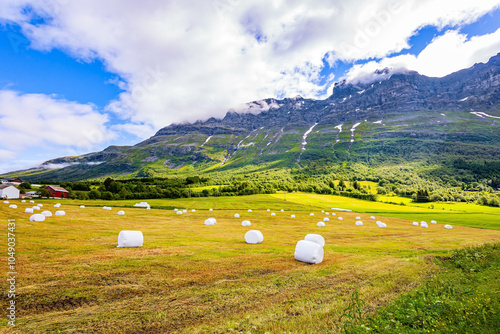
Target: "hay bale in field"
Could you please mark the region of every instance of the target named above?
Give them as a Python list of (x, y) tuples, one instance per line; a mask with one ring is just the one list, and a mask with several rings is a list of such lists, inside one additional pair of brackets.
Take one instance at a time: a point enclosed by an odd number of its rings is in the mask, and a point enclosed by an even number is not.
[(355, 217), (356, 220), (361, 220), (361, 217), (357, 216), (359, 217)]
[(431, 220), (431, 224), (437, 224), (437, 221), (433, 220)]
[(3, 204), (9, 204), (9, 201), (5, 200), (4, 202), (3, 200)]
[(196, 210), (194, 209), (190, 210), (193, 212), (196, 212)]
[(314, 213), (310, 213), (310, 216), (314, 216)]
[(251, 213), (253, 211), (250, 209), (248, 209), (248, 212)]
[(256, 230), (249, 230), (245, 235), (245, 239), (246, 243), (253, 244), (257, 244), (262, 243), (264, 238), (262, 233), (260, 231)]
[(183, 212), (179, 210), (175, 212), (177, 213), (175, 214), (181, 215), (182, 213)]
[(419, 223), (414, 221), (412, 224), (414, 226), (419, 226)]
[(25, 211), (25, 213), (33, 213), (34, 212), (32, 208), (26, 208)]
[(142, 207), (146, 208), (150, 206), (149, 205), (147, 202), (139, 202), (141, 203), (136, 203), (132, 206), (137, 207)]
[(52, 215), (53, 214), (49, 211), (42, 211), (44, 212), (40, 213), (46, 217), (51, 217)]
[(61, 211), (56, 211), (55, 214), (55, 216), (65, 216), (65, 211), (59, 210)]
[(183, 208), (182, 213), (187, 213), (187, 211), (188, 210), (184, 209)]
[(84, 205), (80, 205), (81, 210), (82, 209), (86, 207)]
[(10, 207), (8, 208), (16, 209), (17, 207), (17, 205), (13, 204), (12, 204), (8, 206)]
[(247, 220), (245, 220), (242, 222), (242, 226), (251, 226), (251, 222)]
[(275, 216), (276, 214), (275, 213), (271, 213), (271, 216)]
[(26, 200), (22, 200), (21, 203), (26, 203)]
[(32, 209), (35, 210), (40, 210), (40, 207), (38, 206), (33, 206)]
[(322, 262), (324, 255), (324, 251), (322, 246), (315, 242), (310, 241), (306, 240), (300, 240), (297, 244), (295, 250), (294, 256), (296, 260), (307, 263), (314, 264), (318, 264)]
[(328, 219), (330, 218), (327, 217), (323, 218), (324, 223), (325, 222), (328, 222), (330, 220)]
[(356, 221), (355, 224), (357, 226), (363, 226), (363, 222), (361, 221)]
[(329, 212), (325, 212), (325, 215), (329, 215)]
[(284, 209), (281, 209), (280, 212), (284, 212)]
[(370, 216), (370, 219), (376, 219), (376, 217), (374, 216)]
[(291, 218), (295, 218), (295, 215), (293, 214), (292, 213)]
[(376, 224), (377, 224), (379, 228), (386, 228), (387, 226), (386, 224), (380, 221), (377, 221)]
[(321, 213), (324, 213), (326, 211), (322, 210)]
[(116, 247), (142, 247), (144, 239), (143, 240), (143, 235), (141, 231), (130, 231), (122, 230), (124, 231), (120, 231), (118, 238), (118, 246)]
[(317, 225), (317, 227), (325, 227), (326, 226), (324, 222), (318, 222)]
[(179, 210), (176, 208), (174, 208), (174, 211), (177, 212)]
[(117, 214), (120, 215), (125, 215), (125, 213), (122, 209), (121, 211), (118, 211)]
[(234, 215), (235, 218), (239, 218), (241, 216), (237, 213), (235, 214)]
[(60, 207), (62, 205), (59, 203), (57, 203), (53, 206), (56, 208)]
[(420, 227), (424, 228), (428, 228), (428, 227), (427, 223), (422, 223), (421, 222)]
[(212, 207), (211, 209), (210, 207), (209, 211), (213, 211)]
[(34, 215), (30, 216), (30, 221), (36, 221), (38, 222), (43, 221), (45, 220), (45, 216), (41, 214), (32, 214)]
[(43, 204), (36, 204), (38, 205), (36, 206), (43, 207)]
[(307, 234), (304, 239), (305, 240), (314, 242), (322, 246), (323, 248), (325, 245), (325, 240), (321, 235), (317, 234)]
[(270, 212), (270, 209), (265, 210), (268, 212)]
[(342, 221), (343, 219), (343, 217), (338, 217), (338, 220)]
[(453, 228), (452, 225), (445, 225), (444, 228), (447, 229), (452, 229)]
[(204, 224), (207, 225), (215, 225), (216, 223), (216, 219), (214, 218), (209, 218), (205, 220)]
[(35, 203), (35, 201), (34, 200), (30, 200), (29, 203)]
[(336, 213), (331, 213), (331, 215), (336, 216)]
[(150, 210), (152, 208), (149, 206), (145, 208), (147, 209), (145, 210)]

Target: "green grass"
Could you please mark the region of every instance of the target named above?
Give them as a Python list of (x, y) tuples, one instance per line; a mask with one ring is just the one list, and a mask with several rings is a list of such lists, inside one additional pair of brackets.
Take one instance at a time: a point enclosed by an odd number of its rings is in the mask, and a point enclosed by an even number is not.
[[(283, 194), (170, 200), (147, 200), (152, 206), (151, 210), (130, 207), (137, 201), (91, 201), (59, 200), (67, 216), (47, 218), (45, 222), (30, 222), (23, 209), (34, 204), (15, 202), (19, 209), (9, 209), (7, 204), (0, 204), (0, 220), (16, 219), (16, 251), (18, 270), (17, 326), (14, 331), (6, 328), (6, 317), (0, 320), (5, 332), (21, 333), (80, 332), (96, 333), (139, 332), (201, 333), (249, 332), (254, 333), (276, 332), (320, 333), (337, 332), (343, 327), (342, 312), (348, 306), (351, 294), (358, 289), (370, 310), (387, 304), (403, 293), (409, 293), (439, 269), (432, 258), (446, 256), (454, 249), (500, 241), (500, 232), (455, 225), (453, 230), (445, 230), (441, 222), (426, 229), (411, 227), (411, 220), (400, 218), (398, 214), (428, 214), (438, 210), (416, 207), (405, 207), (333, 196), (291, 193), (283, 201)], [(318, 265), (309, 265), (296, 261), (293, 256), (295, 244), (309, 233), (320, 233), (326, 240), (324, 261)], [(141, 230), (146, 238), (142, 248), (117, 248), (117, 235), (122, 230)], [(257, 245), (247, 245), (242, 238), (248, 229), (241, 226), (241, 221), (247, 219), (264, 234), (264, 243)], [(323, 229), (316, 226), (330, 207), (351, 208), (356, 212), (337, 213), (344, 221), (332, 219)], [(388, 228), (380, 229), (368, 218), (372, 215), (387, 223)], [(53, 213), (56, 200), (36, 200)], [(173, 213), (173, 207), (197, 210), (181, 215)], [(216, 226), (206, 226), (202, 223), (209, 217), (217, 218)], [(365, 224), (361, 229), (354, 226), (355, 216), (360, 216)], [(5, 280), (0, 287), (5, 301), (7, 288)], [(117, 216), (118, 207), (124, 208), (126, 216)], [(2, 238), (0, 247), (7, 249), (6, 238)], [(102, 210), (104, 204), (112, 207), (112, 211)], [(457, 217), (464, 216), (461, 212), (449, 212)], [(278, 214), (272, 218), (267, 208)], [(242, 216), (238, 219), (233, 217), (236, 212)]]

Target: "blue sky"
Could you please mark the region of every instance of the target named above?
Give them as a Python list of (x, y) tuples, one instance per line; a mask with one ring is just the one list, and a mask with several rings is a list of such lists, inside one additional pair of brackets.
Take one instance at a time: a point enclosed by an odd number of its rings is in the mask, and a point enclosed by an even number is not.
[(269, 2), (257, 0), (251, 3), (237, 0), (187, 1), (181, 5), (172, 1), (152, 1), (140, 7), (137, 2), (111, 0), (102, 6), (99, 1), (25, 0), (0, 3), (0, 125), (5, 138), (0, 144), (0, 172), (36, 166), (48, 159), (100, 150), (109, 145), (129, 145), (153, 135), (158, 129), (171, 123), (223, 116), (231, 108), (245, 112), (246, 102), (271, 97), (291, 97), (299, 94), (309, 98), (326, 98), (331, 92), (333, 83), (342, 79), (353, 80), (370, 77), (375, 69), (405, 67), (430, 76), (442, 76), (487, 60), (500, 51), (500, 0), (472, 4), (468, 1), (410, 1), (404, 5), (382, 0), (374, 1), (357, 0), (340, 5), (336, 2), (314, 0), (307, 4), (296, 1)]

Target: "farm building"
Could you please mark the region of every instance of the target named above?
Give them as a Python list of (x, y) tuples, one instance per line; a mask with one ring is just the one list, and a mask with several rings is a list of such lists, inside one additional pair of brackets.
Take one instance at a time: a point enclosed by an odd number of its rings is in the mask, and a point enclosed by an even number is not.
[(8, 199), (15, 198), (19, 198), (20, 194), (20, 191), (14, 186), (10, 184), (0, 184), (0, 198), (10, 198)]
[(50, 192), (50, 197), (64, 198), (68, 198), (68, 191), (65, 189), (61, 187), (53, 186), (46, 186), (48, 187), (44, 188)]
[(22, 179), (16, 178), (3, 178), (0, 180), (2, 184), (20, 185), (20, 184), (24, 182)]

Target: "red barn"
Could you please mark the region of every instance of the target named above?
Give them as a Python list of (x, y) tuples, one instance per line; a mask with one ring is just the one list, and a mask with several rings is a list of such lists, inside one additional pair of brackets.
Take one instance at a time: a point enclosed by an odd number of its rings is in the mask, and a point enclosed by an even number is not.
[(61, 187), (53, 186), (47, 186), (45, 189), (49, 191), (51, 195), (50, 196), (50, 197), (67, 198), (68, 198), (68, 191), (65, 189)]

